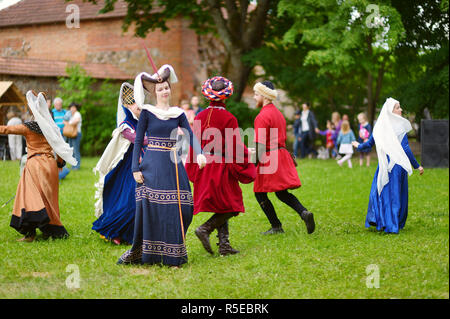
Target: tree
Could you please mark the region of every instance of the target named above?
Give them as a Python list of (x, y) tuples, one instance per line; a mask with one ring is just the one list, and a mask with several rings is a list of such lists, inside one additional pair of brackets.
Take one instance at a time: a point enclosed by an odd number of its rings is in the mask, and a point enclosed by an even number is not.
[(449, 112), (449, 46), (448, 1), (431, 0), (427, 1), (415, 0), (396, 0), (393, 4), (401, 15), (406, 35), (397, 48), (395, 54), (399, 57), (395, 66), (395, 75), (399, 79), (394, 90), (395, 94), (406, 107), (407, 112), (415, 112), (417, 123), (422, 118), (424, 109), (428, 108), (434, 118), (448, 118)]
[(429, 110), (434, 118), (449, 118), (449, 46), (447, 45), (437, 50), (433, 50), (422, 55), (416, 59), (411, 61), (411, 65), (408, 66), (408, 72), (414, 74), (406, 81), (401, 81), (396, 88), (396, 94), (408, 113), (416, 113), (416, 123), (423, 117), (425, 107)]
[(95, 156), (100, 155), (105, 148), (111, 137), (112, 132), (116, 126), (117, 103), (119, 95), (119, 85), (108, 82), (108, 80), (102, 82), (98, 89), (94, 91), (97, 81), (88, 75), (84, 69), (80, 66), (75, 64), (66, 68), (67, 77), (58, 77), (60, 88), (57, 93), (63, 100), (64, 107), (67, 108), (70, 103), (74, 102), (81, 105), (80, 111), (83, 121), (82, 130), (83, 138), (81, 146), (82, 155)]
[(336, 79), (356, 77), (364, 81), (369, 121), (374, 122), (375, 109), (381, 94), (385, 72), (394, 62), (391, 58), (392, 53), (404, 35), (404, 28), (398, 11), (387, 1), (380, 1), (377, 5), (365, 0), (339, 0), (335, 1), (317, 0), (306, 0), (301, 2), (293, 0), (281, 0), (278, 7), (278, 15), (286, 14), (296, 21), (284, 36), (284, 43), (291, 44), (308, 45), (313, 48), (307, 52), (304, 61), (304, 65), (317, 66), (318, 75)]
[[(239, 101), (243, 93), (253, 65), (244, 63), (242, 57), (253, 49), (260, 47), (263, 41), (266, 28), (276, 16), (277, 0), (260, 0), (256, 1), (242, 0), (182, 0), (159, 0), (155, 1), (143, 0), (124, 0), (128, 5), (127, 15), (124, 20), (123, 28), (126, 32), (133, 23), (136, 27), (135, 34), (140, 37), (144, 37), (150, 31), (157, 29), (164, 31), (168, 30), (167, 21), (178, 16), (190, 18), (190, 27), (200, 34), (212, 32), (219, 37), (223, 44), (228, 56), (221, 71), (233, 82), (235, 89), (233, 99)], [(104, 6), (100, 12), (104, 13), (112, 11), (117, 0), (105, 0)], [(97, 0), (87, 0), (95, 4)]]

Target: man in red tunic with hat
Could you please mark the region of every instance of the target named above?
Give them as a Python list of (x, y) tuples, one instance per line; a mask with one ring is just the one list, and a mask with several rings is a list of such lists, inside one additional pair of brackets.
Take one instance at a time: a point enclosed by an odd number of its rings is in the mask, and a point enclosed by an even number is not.
[(233, 94), (233, 85), (228, 79), (217, 76), (206, 81), (202, 87), (202, 94), (211, 101), (209, 107), (196, 116), (194, 122), (194, 132), (201, 144), (208, 163), (203, 169), (199, 170), (198, 165), (193, 162), (192, 147), (186, 164), (186, 168), (189, 178), (194, 185), (194, 215), (200, 212), (212, 212), (213, 214), (207, 221), (196, 229), (195, 233), (207, 251), (213, 255), (209, 239), (210, 234), (217, 228), (219, 241), (219, 253), (223, 255), (234, 254), (240, 252), (232, 248), (229, 242), (228, 220), (232, 217), (244, 212), (242, 192), (239, 183), (250, 183), (256, 178), (256, 169), (254, 164), (250, 162), (248, 150), (241, 140), (237, 119), (227, 110), (223, 101)]
[(275, 210), (267, 195), (270, 192), (275, 192), (277, 198), (295, 210), (306, 224), (308, 234), (314, 233), (315, 225), (313, 214), (306, 209), (294, 195), (288, 192), (289, 189), (295, 189), (302, 186), (296, 169), (296, 164), (291, 155), (286, 148), (286, 123), (285, 118), (272, 102), (277, 96), (277, 92), (270, 81), (265, 81), (254, 86), (254, 98), (257, 103), (257, 107), (261, 109), (254, 122), (255, 129), (255, 133), (257, 169), (257, 176), (254, 182), (254, 191), (257, 200), (272, 226), (272, 228), (262, 234), (275, 234), (284, 232), (282, 225), (276, 214)]

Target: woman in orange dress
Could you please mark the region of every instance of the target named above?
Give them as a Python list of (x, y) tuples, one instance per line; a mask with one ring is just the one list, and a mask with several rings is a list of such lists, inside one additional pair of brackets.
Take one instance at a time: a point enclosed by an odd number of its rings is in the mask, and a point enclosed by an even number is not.
[(72, 156), (72, 151), (64, 141), (55, 123), (50, 123), (51, 118), (47, 108), (44, 95), (40, 93), (37, 98), (30, 90), (27, 94), (27, 100), (34, 117), (33, 121), (11, 126), (0, 126), (0, 134), (11, 134), (22, 135), (26, 138), (27, 150), (27, 161), (21, 176), (17, 189), (10, 226), (25, 236), (18, 241), (32, 242), (35, 238), (37, 227), (41, 230), (44, 238), (63, 238), (69, 235), (60, 220), (58, 197), (59, 186), (58, 181), (58, 169), (64, 166), (65, 160), (76, 164)]

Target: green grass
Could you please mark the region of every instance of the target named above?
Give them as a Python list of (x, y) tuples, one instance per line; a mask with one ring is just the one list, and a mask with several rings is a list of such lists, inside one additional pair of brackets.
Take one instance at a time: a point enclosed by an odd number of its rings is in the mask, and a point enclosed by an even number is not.
[[(355, 158), (354, 168), (340, 167), (332, 160), (301, 160), (298, 168), (303, 186), (293, 192), (309, 210), (314, 213), (317, 227), (315, 233), (307, 235), (304, 223), (297, 214), (270, 194), (285, 231), (282, 235), (264, 236), (259, 233), (269, 228), (269, 224), (254, 197), (251, 185), (242, 185), (247, 212), (230, 220), (230, 239), (234, 248), (241, 250), (240, 254), (224, 257), (218, 255), (210, 256), (204, 249), (192, 231), (211, 215), (205, 213), (195, 216), (187, 234), (189, 262), (180, 269), (157, 266), (117, 266), (116, 261), (129, 246), (115, 246), (102, 240), (91, 228), (94, 218), (94, 185), (96, 178), (91, 171), (98, 158), (83, 158), (82, 169), (77, 172), (71, 172), (60, 185), (60, 199), (61, 220), (71, 236), (66, 240), (36, 241), (32, 243), (20, 243), (15, 241), (22, 236), (9, 226), (12, 202), (0, 210), (0, 298), (287, 298), (449, 298), (449, 169), (427, 169), (422, 177), (416, 171), (409, 179), (409, 213), (406, 227), (397, 235), (380, 233), (364, 227), (369, 191), (376, 165), (376, 159), (369, 168), (358, 166)], [(19, 178), (18, 162), (0, 162), (0, 204), (6, 202), (15, 192)], [(78, 265), (81, 281), (79, 289), (67, 289), (66, 280), (71, 273), (66, 271), (69, 264)], [(366, 266), (376, 264), (379, 270), (379, 288), (366, 288)], [(216, 243), (215, 232), (210, 239)]]

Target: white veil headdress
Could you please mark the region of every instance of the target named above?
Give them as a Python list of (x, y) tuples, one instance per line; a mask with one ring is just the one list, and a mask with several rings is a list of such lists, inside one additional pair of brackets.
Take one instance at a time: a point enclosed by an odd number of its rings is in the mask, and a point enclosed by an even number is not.
[[(130, 90), (134, 92), (134, 86), (127, 82), (123, 82), (121, 86), (118, 101), (116, 120), (116, 127), (119, 127), (121, 123), (125, 120), (126, 116), (125, 112), (123, 108), (125, 104), (129, 104), (125, 102), (130, 102), (130, 96), (126, 96), (128, 95)], [(135, 120), (139, 120), (138, 119), (134, 113), (130, 111), (130, 112)], [(133, 92), (133, 96), (134, 98), (134, 94)]]
[[(123, 137), (121, 133), (127, 128), (134, 132), (135, 130), (130, 126), (122, 122), (126, 119), (126, 114), (123, 105), (127, 105), (133, 103), (132, 98), (134, 95), (132, 92), (134, 86), (124, 81), (121, 86), (118, 101), (116, 120), (117, 126), (112, 133), (112, 138), (106, 147), (102, 155), (93, 170), (94, 174), (99, 173), (99, 179), (95, 186), (96, 190), (95, 195), (96, 202), (95, 203), (95, 216), (100, 217), (103, 213), (103, 199), (104, 183), (106, 175), (112, 171), (117, 166), (119, 162), (123, 160), (125, 154), (128, 150), (131, 144), (129, 140)], [(138, 120), (135, 114), (129, 110), (134, 119)]]
[[(373, 136), (375, 141), (378, 158), (379, 169), (377, 181), (377, 186), (378, 194), (381, 194), (382, 189), (389, 181), (389, 174), (396, 163), (407, 171), (410, 176), (412, 173), (412, 169), (410, 161), (402, 147), (401, 142), (405, 135), (412, 130), (411, 123), (406, 119), (394, 113), (393, 110), (398, 101), (392, 98), (388, 98), (384, 104), (373, 130)], [(387, 155), (389, 155), (389, 164), (388, 162)]]
[(77, 160), (73, 156), (73, 149), (64, 140), (61, 134), (60, 128), (56, 125), (49, 112), (46, 100), (43, 94), (41, 93), (36, 97), (31, 90), (26, 93), (27, 102), (38, 125), (47, 141), (57, 155), (58, 155), (65, 161), (73, 166), (77, 165)]
[(174, 70), (171, 65), (165, 64), (158, 71), (158, 72), (151, 75), (145, 72), (142, 72), (137, 75), (134, 82), (134, 98), (139, 108), (147, 110), (152, 113), (160, 119), (165, 120), (172, 118), (176, 118), (185, 112), (181, 108), (177, 107), (171, 107), (167, 110), (163, 110), (153, 105), (149, 104), (144, 104), (145, 96), (145, 90), (142, 78), (143, 76), (149, 78), (156, 80), (161, 77), (168, 70), (170, 73), (168, 80), (170, 83), (174, 83), (178, 82), (178, 80)]

